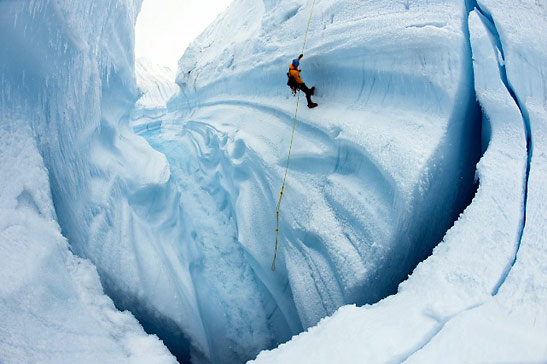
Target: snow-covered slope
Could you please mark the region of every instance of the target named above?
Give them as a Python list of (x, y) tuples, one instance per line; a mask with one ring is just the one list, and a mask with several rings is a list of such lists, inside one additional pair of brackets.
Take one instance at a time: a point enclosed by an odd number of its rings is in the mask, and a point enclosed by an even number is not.
[[(98, 234), (105, 225), (113, 236), (122, 232), (116, 224), (120, 204), (127, 200), (128, 185), (139, 186), (164, 181), (169, 174), (162, 156), (150, 149), (146, 142), (123, 126), (123, 119), (137, 96), (133, 71), (133, 25), (140, 2), (102, 0), (90, 2), (57, 1), (0, 1), (0, 182), (0, 363), (175, 363), (175, 359), (157, 337), (148, 336), (130, 313), (118, 311), (110, 298), (104, 295), (96, 269), (88, 260), (77, 258), (72, 251), (88, 256), (88, 251), (108, 251), (108, 245), (130, 244), (126, 239), (109, 239), (109, 234)], [(145, 166), (149, 173), (136, 175), (134, 170)], [(121, 262), (117, 258), (110, 264), (117, 265)], [(70, 237), (71, 249), (64, 236)]]
[(23, 114), (0, 115), (0, 179), (2, 183), (0, 194), (0, 275), (1, 279), (0, 292), (0, 362), (5, 363), (144, 363), (175, 363), (174, 358), (157, 338), (146, 335), (142, 328), (131, 314), (117, 311), (112, 302), (103, 292), (96, 269), (89, 261), (78, 258), (73, 255), (57, 224), (50, 193), (50, 186), (43, 160), (39, 153), (27, 117)]

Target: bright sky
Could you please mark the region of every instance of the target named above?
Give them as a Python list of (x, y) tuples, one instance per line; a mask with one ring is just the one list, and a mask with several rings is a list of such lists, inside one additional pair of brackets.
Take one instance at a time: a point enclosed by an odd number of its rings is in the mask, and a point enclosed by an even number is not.
[(217, 16), (220, 12), (227, 8), (233, 0), (144, 0), (136, 25), (136, 44), (135, 49), (136, 57), (145, 57), (156, 63), (167, 66), (176, 72), (178, 60), (191, 41), (197, 37)]

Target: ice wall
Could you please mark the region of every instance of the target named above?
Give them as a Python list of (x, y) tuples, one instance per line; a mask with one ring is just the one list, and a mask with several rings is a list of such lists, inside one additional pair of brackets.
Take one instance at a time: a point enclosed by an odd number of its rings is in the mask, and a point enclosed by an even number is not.
[[(165, 107), (163, 90), (130, 114), (138, 93), (134, 78), (132, 29), (138, 5), (130, 1), (99, 0), (88, 4), (60, 1), (0, 2), (0, 41), (6, 52), (0, 54), (1, 179), (6, 188), (0, 195), (2, 206), (1, 276), (11, 278), (1, 291), (0, 310), (7, 324), (1, 328), (0, 352), (13, 362), (24, 356), (56, 362), (173, 361), (159, 341), (146, 335), (130, 315), (118, 312), (103, 294), (92, 264), (71, 255), (65, 236), (74, 252), (95, 264), (104, 287), (118, 308), (131, 310), (147, 331), (157, 333), (181, 362), (244, 362), (265, 348), (272, 348), (348, 303), (372, 303), (396, 291), (398, 284), (442, 237), (473, 193), (474, 164), (480, 148), (480, 118), (475, 100), (475, 91), (485, 116), (483, 155), (477, 174), (480, 184), (476, 197), (430, 258), (420, 265), (394, 296), (362, 308), (348, 306), (278, 351), (261, 354), (259, 361), (298, 362), (325, 360), (337, 349), (332, 361), (397, 361), (436, 358), (461, 327), (473, 328), (484, 309), (491, 319), (511, 317), (520, 334), (532, 326), (536, 337), (543, 337), (544, 326), (539, 302), (544, 302), (542, 219), (542, 141), (544, 117), (544, 38), (531, 36), (533, 27), (544, 20), (542, 7), (524, 1), (526, 11), (486, 1), (467, 27), (466, 7), (460, 1), (318, 1), (302, 66), (304, 81), (317, 86), (318, 110), (301, 109), (282, 214), (280, 255), (276, 274), (269, 271), (273, 252), (274, 212), (282, 177), (295, 102), (285, 85), (286, 66), (299, 52), (312, 1), (237, 1), (199, 37), (181, 60), (178, 81), (182, 93)], [(515, 24), (501, 14), (511, 9), (522, 24), (529, 11), (539, 14), (523, 34), (514, 30)], [(162, 128), (140, 128), (150, 144), (131, 133), (129, 118), (141, 126), (162, 124)], [(541, 358), (542, 344), (534, 341), (529, 359)], [(499, 326), (481, 325), (475, 333), (498, 331)], [(472, 346), (471, 334), (461, 347)], [(477, 76), (473, 79), (472, 55)], [(90, 336), (95, 346), (89, 351)]]
[(397, 294), (369, 307), (345, 307), (313, 329), (274, 351), (260, 354), (256, 363), (310, 363), (325, 359), (343, 363), (354, 363), (356, 358), (368, 363), (391, 362), (419, 363), (504, 362), (543, 362), (547, 359), (545, 297), (547, 290), (545, 279), (545, 218), (539, 211), (544, 211), (544, 162), (537, 164), (544, 156), (539, 138), (544, 139), (547, 112), (545, 70), (547, 39), (541, 29), (547, 27), (545, 5), (532, 1), (481, 1), (472, 4), (469, 19), (476, 92), (484, 114), (485, 152), (477, 168), (480, 186), (472, 203), (429, 258), (418, 266), (408, 280), (401, 285)]
[[(95, 268), (90, 262), (73, 254), (99, 259), (89, 253), (98, 246), (116, 245), (124, 239), (109, 240), (105, 234), (98, 234), (101, 225), (113, 225), (107, 215), (114, 216), (111, 199), (116, 199), (115, 186), (133, 184), (139, 186), (165, 180), (168, 175), (164, 160), (123, 126), (123, 117), (136, 97), (132, 56), (133, 38), (132, 31), (139, 2), (127, 1), (1, 1), (0, 6), (0, 178), (2, 186), (0, 190), (0, 303), (0, 361), (4, 363), (97, 363), (115, 362), (138, 363), (175, 363), (175, 359), (157, 337), (148, 336), (130, 313), (118, 311), (104, 293)], [(137, 160), (131, 155), (139, 151), (151, 157), (139, 157), (140, 161), (156, 167), (144, 178), (131, 171)], [(66, 237), (70, 238), (70, 249)]]
[(131, 113), (130, 122), (134, 130), (138, 132), (143, 128), (148, 128), (161, 125), (161, 120), (167, 117), (167, 102), (179, 90), (175, 83), (175, 72), (167, 67), (155, 64), (147, 58), (137, 58), (135, 67), (137, 84), (139, 91), (139, 97), (134, 108)]
[(345, 303), (372, 303), (396, 291), (398, 284), (442, 237), (473, 194), (475, 164), (480, 150), (480, 115), (475, 100), (465, 4), (458, 1), (398, 3), (385, 2), (319, 1), (316, 6), (302, 67), (304, 80), (317, 88), (318, 109), (307, 110), (302, 99), (286, 192), (282, 205), (280, 253), (275, 274), (270, 271), (275, 224), (275, 206), (279, 194), (296, 101), (285, 86), (287, 65), (300, 51), (312, 1), (241, 1), (237, 1), (191, 45), (180, 61), (177, 81), (181, 88), (179, 97), (168, 102), (169, 113), (177, 116), (157, 130), (141, 132), (155, 148), (166, 155), (179, 192), (189, 277), (196, 287), (196, 299), (206, 340), (208, 359), (214, 362), (240, 362), (252, 357), (258, 348), (275, 345), (332, 313)]
[[(282, 254), (282, 259), (296, 259), (289, 266), (314, 271), (311, 265), (323, 265), (309, 281), (298, 278), (308, 274), (294, 271), (293, 291), (310, 293), (324, 284), (325, 293), (296, 299), (306, 327), (331, 310), (304, 306), (320, 300), (325, 307), (336, 307), (345, 300), (373, 301), (396, 287), (388, 284), (407, 275), (395, 269), (383, 277), (371, 277), (380, 264), (403, 265), (407, 271), (418, 256), (423, 257), (451, 222), (460, 178), (474, 146), (466, 138), (475, 119), (469, 50), (463, 29), (465, 9), (459, 2), (417, 3), (408, 9), (400, 5), (322, 2), (318, 4), (311, 25), (307, 52), (303, 64), (305, 80), (317, 86), (322, 108), (317, 114), (302, 110), (292, 163), (294, 196), (286, 200), (285, 234), (294, 235), (293, 229), (302, 229), (296, 236), (284, 236), (283, 251), (295, 244), (296, 254)], [(221, 115), (221, 109), (245, 108), (241, 122), (234, 121), (235, 112), (212, 125), (232, 143), (240, 143), (256, 153), (267, 181), (241, 181), (242, 186), (250, 182), (249, 193), (262, 190), (256, 206), (239, 208), (238, 222), (246, 221), (249, 225), (239, 224), (239, 229), (261, 237), (242, 242), (260, 264), (255, 270), (264, 270), (271, 255), (271, 245), (264, 242), (274, 228), (264, 223), (274, 205), (290, 134), (290, 124), (295, 102), (287, 97), (284, 68), (299, 52), (311, 2), (283, 2), (278, 4), (237, 0), (222, 17), (196, 40), (181, 59), (178, 80), (182, 92), (177, 110), (188, 110), (191, 120), (212, 120), (211, 115)], [(328, 259), (320, 264), (307, 254), (297, 258), (307, 246)], [(242, 131), (231, 132), (222, 122)], [(436, 212), (440, 206), (452, 206), (447, 210)], [(264, 146), (260, 139), (266, 139), (270, 145)], [(377, 258), (372, 260), (363, 257), (369, 254)], [(331, 220), (335, 225), (320, 226)], [(265, 211), (258, 218), (257, 211)]]

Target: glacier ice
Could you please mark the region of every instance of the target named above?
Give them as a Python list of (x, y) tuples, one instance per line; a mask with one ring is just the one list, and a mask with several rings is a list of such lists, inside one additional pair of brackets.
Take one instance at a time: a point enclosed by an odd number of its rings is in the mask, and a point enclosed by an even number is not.
[[(176, 363), (175, 359), (157, 337), (147, 335), (131, 313), (117, 311), (111, 299), (104, 294), (95, 266), (88, 260), (77, 257), (71, 252), (78, 250), (78, 233), (85, 235), (79, 242), (85, 246), (89, 239), (84, 225), (92, 221), (80, 219), (101, 212), (90, 191), (99, 174), (115, 170), (90, 163), (110, 154), (96, 154), (102, 149), (114, 150), (113, 140), (105, 139), (104, 135), (118, 138), (122, 135), (138, 141), (128, 129), (125, 133), (118, 131), (118, 120), (124, 108), (131, 105), (136, 95), (131, 57), (132, 39), (131, 30), (139, 4), (131, 1), (95, 1), (90, 3), (65, 1), (1, 1), (0, 6), (0, 178), (2, 185), (0, 192), (0, 362), (5, 363), (96, 363), (103, 362), (146, 363)], [(149, 148), (141, 139), (141, 150)], [(71, 248), (64, 236), (71, 236)], [(118, 172), (130, 172), (123, 167)]]
[(295, 103), (285, 84), (285, 68), (299, 52), (312, 1), (237, 0), (193, 42), (179, 62), (177, 96), (167, 100), (175, 92), (170, 71), (133, 57), (132, 31), (140, 1), (100, 0), (89, 3), (41, 1), (0, 3), (0, 98), (0, 171), (1, 189), (0, 292), (0, 361), (91, 362), (175, 362), (158, 338), (144, 333), (132, 313), (147, 332), (157, 334), (181, 363), (241, 363), (305, 330), (278, 349), (259, 354), (257, 362), (403, 362), (545, 360), (545, 275), (544, 160), (546, 39), (535, 31), (545, 25), (545, 6), (532, 1), (318, 1), (302, 65), (304, 81), (317, 87), (317, 110), (300, 109), (282, 216), (278, 271), (271, 272), (276, 203), (284, 167)]
[(478, 164), (477, 172), (480, 184), (475, 198), (430, 257), (418, 266), (409, 279), (400, 286), (398, 293), (374, 305), (360, 308), (345, 307), (313, 329), (274, 351), (260, 353), (257, 363), (297, 362), (301, 363), (316, 362), (318, 358), (347, 363), (355, 362), (355, 358), (368, 362), (445, 363), (478, 362), (543, 362), (547, 359), (546, 268), (544, 187), (538, 177), (545, 181), (544, 156), (542, 142), (534, 143), (544, 133), (547, 117), (547, 108), (538, 101), (547, 99), (546, 77), (541, 70), (545, 69), (547, 37), (537, 31), (546, 27), (546, 8), (537, 2), (527, 1), (478, 1), (468, 17), (474, 69), (475, 89), (484, 114), (486, 151)]
[(175, 95), (178, 89), (174, 81), (176, 73), (167, 67), (158, 65), (145, 57), (141, 57), (136, 60), (135, 69), (137, 84), (139, 91), (139, 97), (130, 115), (132, 128), (137, 132), (144, 128), (149, 128), (161, 125), (161, 120), (167, 118), (167, 107), (166, 103), (171, 97)]
[[(168, 102), (168, 112), (160, 128), (143, 129), (141, 120), (137, 120), (137, 130), (159, 151), (166, 155), (180, 195), (187, 247), (195, 252), (189, 262), (191, 279), (197, 286), (197, 303), (208, 342), (203, 344), (212, 362), (239, 361), (250, 358), (257, 349), (284, 341), (290, 336), (313, 325), (346, 303), (373, 303), (396, 291), (397, 285), (431, 251), (474, 193), (474, 165), (480, 153), (480, 112), (475, 102), (470, 51), (465, 29), (466, 8), (458, 2), (435, 4), (418, 3), (410, 9), (382, 4), (325, 1), (318, 3), (311, 27), (308, 49), (302, 62), (306, 82), (317, 86), (320, 111), (301, 110), (282, 209), (280, 254), (276, 273), (269, 271), (273, 252), (274, 213), (285, 161), (295, 103), (288, 95), (284, 69), (297, 53), (312, 2), (271, 2), (237, 1), (194, 41), (180, 61), (177, 81), (182, 91)], [(356, 27), (361, 21), (369, 26)]]

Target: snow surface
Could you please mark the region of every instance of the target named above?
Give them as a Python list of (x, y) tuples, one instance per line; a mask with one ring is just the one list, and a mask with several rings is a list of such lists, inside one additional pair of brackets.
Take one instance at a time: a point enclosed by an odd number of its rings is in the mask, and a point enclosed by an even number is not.
[(95, 267), (89, 261), (78, 258), (71, 253), (56, 221), (49, 189), (48, 175), (36, 146), (28, 120), (8, 118), (1, 117), (0, 132), (0, 177), (2, 181), (0, 219), (0, 274), (2, 281), (0, 288), (0, 315), (2, 322), (0, 329), (0, 363), (103, 363), (112, 362), (135, 363), (174, 363), (172, 356), (156, 337), (146, 335), (142, 328), (130, 313), (117, 311), (110, 298), (104, 295)]

